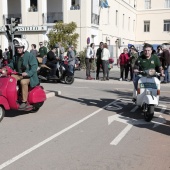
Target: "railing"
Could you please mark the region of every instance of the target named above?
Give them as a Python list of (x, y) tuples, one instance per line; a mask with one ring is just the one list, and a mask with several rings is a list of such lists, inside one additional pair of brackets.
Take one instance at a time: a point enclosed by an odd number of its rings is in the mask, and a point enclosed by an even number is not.
[(80, 5), (79, 4), (77, 5), (72, 5), (70, 8), (70, 10), (80, 10)]
[(54, 23), (58, 22), (63, 21), (63, 13), (61, 12), (51, 12), (47, 13), (43, 13), (43, 23)]
[(91, 18), (91, 23), (94, 24), (99, 25), (99, 15), (92, 13)]
[(18, 24), (22, 24), (21, 14), (6, 14), (8, 15), (3, 15), (3, 17), (4, 25), (9, 24), (11, 24), (11, 18), (17, 18), (18, 20)]

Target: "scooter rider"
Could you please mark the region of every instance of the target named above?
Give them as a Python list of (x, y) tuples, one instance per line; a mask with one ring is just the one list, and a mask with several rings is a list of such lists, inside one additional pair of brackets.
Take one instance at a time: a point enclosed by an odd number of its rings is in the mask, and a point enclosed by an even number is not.
[(27, 107), (29, 107), (27, 103), (28, 93), (28, 87), (30, 84), (30, 87), (34, 87), (39, 84), (39, 80), (37, 75), (37, 71), (38, 65), (37, 60), (32, 54), (27, 51), (26, 52), (27, 41), (23, 39), (17, 38), (16, 37), (13, 41), (14, 46), (16, 49), (16, 53), (13, 57), (8, 66), (9, 66), (14, 70), (15, 70), (22, 75), (12, 75), (16, 80), (20, 80), (21, 87), (22, 91), (22, 101), (20, 105), (19, 109), (24, 109)]
[[(160, 72), (162, 76), (164, 76), (162, 67), (159, 59), (158, 56), (152, 54), (152, 45), (148, 44), (145, 44), (143, 48), (143, 55), (140, 56), (137, 60), (134, 67), (134, 72), (136, 73), (140, 71), (145, 71), (151, 69), (156, 69), (154, 68), (158, 67)], [(134, 86), (137, 91), (138, 80), (141, 78), (139, 75), (135, 77), (134, 82)]]
[(47, 54), (47, 60), (46, 65), (51, 68), (51, 73), (49, 78), (51, 79), (55, 79), (58, 77), (56, 76), (57, 66), (59, 58), (56, 54), (58, 48), (59, 48), (58, 44), (55, 45), (51, 47), (51, 49)]

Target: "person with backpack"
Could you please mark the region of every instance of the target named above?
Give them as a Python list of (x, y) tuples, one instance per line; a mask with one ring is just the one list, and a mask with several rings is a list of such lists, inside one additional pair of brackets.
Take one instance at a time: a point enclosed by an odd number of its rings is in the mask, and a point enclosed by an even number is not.
[(134, 71), (135, 62), (137, 61), (138, 57), (138, 53), (137, 49), (133, 46), (131, 46), (130, 51), (129, 65), (130, 71), (130, 81), (133, 81), (135, 74), (133, 73)]

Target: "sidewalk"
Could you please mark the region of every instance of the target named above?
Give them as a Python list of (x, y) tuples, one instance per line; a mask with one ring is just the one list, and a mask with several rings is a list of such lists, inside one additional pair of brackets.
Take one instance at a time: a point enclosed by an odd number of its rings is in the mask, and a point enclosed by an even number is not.
[[(120, 75), (120, 68), (117, 67), (117, 65), (113, 65), (115, 66), (110, 70), (109, 77), (110, 78), (108, 82), (107, 80), (105, 81), (101, 81), (101, 80), (103, 76), (103, 72), (101, 71), (99, 74), (100, 79), (99, 80), (95, 80), (96, 73), (93, 71), (91, 71), (91, 77), (95, 79), (93, 80), (86, 80), (86, 71), (87, 70), (83, 69), (80, 71), (75, 71), (75, 82), (85, 82), (96, 83), (111, 84), (126, 84), (130, 85), (129, 84), (133, 85), (133, 82), (132, 81), (128, 82), (130, 81), (119, 81)], [(161, 84), (161, 86), (170, 86), (170, 83), (166, 83), (168, 84)], [(130, 76), (130, 74), (128, 75)], [(130, 79), (130, 77), (128, 78)]]

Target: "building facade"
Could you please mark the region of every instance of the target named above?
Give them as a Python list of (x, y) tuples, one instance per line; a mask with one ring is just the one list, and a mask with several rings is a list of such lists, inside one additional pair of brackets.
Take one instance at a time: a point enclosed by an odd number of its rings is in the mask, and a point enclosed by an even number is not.
[(89, 36), (90, 42), (94, 42), (97, 46), (101, 41), (109, 43), (112, 57), (117, 57), (124, 47), (126, 47), (130, 44), (141, 44), (145, 43), (158, 44), (166, 43), (170, 41), (170, 0), (108, 0), (109, 6), (108, 8), (102, 8), (98, 5), (100, 0), (0, 0), (0, 13), (2, 17), (0, 19), (0, 44), (3, 51), (10, 44), (9, 37), (6, 31), (7, 29), (6, 25), (10, 24), (10, 18), (17, 18), (19, 21), (18, 31), (15, 32), (15, 37), (19, 37), (26, 38), (30, 45), (33, 43), (38, 45), (41, 40), (46, 44), (48, 41), (48, 33), (56, 22), (61, 21), (68, 23), (72, 21), (77, 22), (77, 29), (76, 31), (79, 35), (77, 51), (83, 50), (87, 44), (87, 39)]

